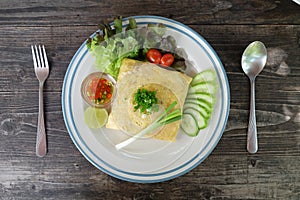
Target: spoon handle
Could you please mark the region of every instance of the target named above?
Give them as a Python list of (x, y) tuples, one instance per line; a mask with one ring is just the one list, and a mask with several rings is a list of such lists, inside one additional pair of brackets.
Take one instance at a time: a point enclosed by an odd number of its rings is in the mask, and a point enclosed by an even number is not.
[(256, 120), (255, 107), (255, 79), (250, 79), (251, 92), (250, 103), (250, 108), (249, 121), (248, 128), (247, 145), (247, 149), (249, 153), (256, 153), (258, 149), (257, 134)]

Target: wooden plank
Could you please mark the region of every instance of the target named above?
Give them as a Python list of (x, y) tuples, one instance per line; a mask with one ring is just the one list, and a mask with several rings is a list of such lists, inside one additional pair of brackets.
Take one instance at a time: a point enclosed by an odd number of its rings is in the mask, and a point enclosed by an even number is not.
[(254, 0), (245, 2), (237, 0), (227, 1), (224, 0), (220, 1), (208, 0), (210, 1), (195, 1), (191, 0), (185, 1), (161, 1), (157, 0), (151, 1), (134, 1), (130, 3), (121, 3), (116, 0), (93, 2), (95, 1), (87, 1), (73, 0), (67, 4), (62, 1), (38, 1), (31, 4), (14, 0), (2, 0), (0, 3), (0, 25), (19, 26), (62, 26), (85, 25), (93, 25), (98, 23), (98, 20), (106, 18), (110, 20), (117, 16), (123, 16), (125, 17), (137, 15), (157, 15), (174, 19), (186, 24), (278, 24), (300, 24), (300, 8), (296, 6), (294, 2), (290, 1), (264, 1)]

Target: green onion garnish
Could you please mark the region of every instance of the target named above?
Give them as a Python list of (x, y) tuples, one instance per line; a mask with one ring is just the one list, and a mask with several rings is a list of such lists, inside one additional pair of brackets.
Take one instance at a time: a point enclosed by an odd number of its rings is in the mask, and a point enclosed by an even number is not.
[(181, 110), (179, 109), (175, 109), (174, 111), (170, 112), (171, 110), (177, 103), (175, 100), (152, 124), (151, 124), (140, 132), (132, 137), (114, 146), (118, 150), (130, 144), (141, 137), (150, 132), (156, 129), (161, 126), (174, 122), (181, 119)]

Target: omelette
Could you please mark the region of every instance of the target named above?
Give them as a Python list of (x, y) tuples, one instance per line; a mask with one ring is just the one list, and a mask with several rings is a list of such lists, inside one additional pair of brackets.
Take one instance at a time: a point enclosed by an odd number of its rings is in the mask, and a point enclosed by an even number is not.
[[(182, 110), (183, 106), (188, 90), (192, 78), (180, 72), (168, 70), (148, 62), (143, 62), (126, 58), (122, 62), (117, 81), (117, 86), (118, 90), (116, 98), (112, 105), (111, 110), (106, 126), (108, 128), (120, 130), (131, 136), (138, 133), (149, 125), (171, 104), (176, 100), (177, 104), (173, 109), (179, 108)], [(156, 96), (158, 100), (158, 104), (160, 108), (158, 112), (154, 112), (151, 114), (145, 114), (138, 111), (140, 110), (135, 111), (134, 106), (134, 93), (141, 88), (151, 91), (156, 91)], [(175, 141), (177, 133), (180, 127), (181, 119), (172, 123), (163, 126), (147, 136), (157, 139), (169, 141)]]

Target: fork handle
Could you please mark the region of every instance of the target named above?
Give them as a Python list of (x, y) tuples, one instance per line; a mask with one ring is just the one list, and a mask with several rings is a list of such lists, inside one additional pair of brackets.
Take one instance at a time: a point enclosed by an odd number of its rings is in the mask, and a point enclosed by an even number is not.
[(37, 130), (36, 149), (36, 155), (39, 157), (43, 157), (45, 156), (47, 151), (46, 138), (45, 125), (44, 116), (43, 97), (43, 83), (40, 83), (39, 88), (39, 105), (38, 124)]

